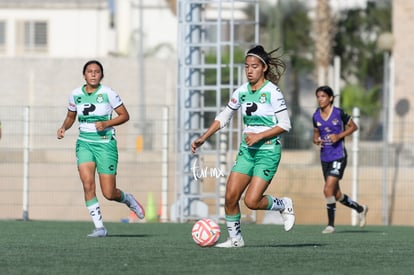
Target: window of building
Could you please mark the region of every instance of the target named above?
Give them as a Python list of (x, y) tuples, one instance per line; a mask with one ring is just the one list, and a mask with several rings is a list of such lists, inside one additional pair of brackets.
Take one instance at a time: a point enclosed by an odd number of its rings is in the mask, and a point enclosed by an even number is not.
[(48, 26), (47, 22), (43, 21), (24, 21), (22, 22), (18, 22), (17, 27), (17, 50), (18, 54), (22, 54), (43, 53), (47, 52), (48, 48)]

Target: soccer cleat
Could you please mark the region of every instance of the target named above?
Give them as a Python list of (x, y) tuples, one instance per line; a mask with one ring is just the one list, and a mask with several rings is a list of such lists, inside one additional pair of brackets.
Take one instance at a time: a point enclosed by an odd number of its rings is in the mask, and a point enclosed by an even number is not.
[(366, 217), (368, 210), (368, 206), (364, 205), (362, 205), (363, 209), (363, 211), (358, 214), (359, 220), (359, 225), (360, 227), (364, 227), (366, 223)]
[(91, 232), (93, 233), (88, 234), (88, 237), (106, 237), (107, 235), (107, 231), (105, 227), (100, 227), (102, 228), (96, 228)]
[(285, 207), (284, 210), (280, 211), (282, 217), (284, 222), (284, 229), (286, 232), (290, 231), (293, 227), (295, 223), (295, 217), (294, 212), (292, 199), (286, 197), (285, 198), (281, 198), (284, 203)]
[(328, 225), (322, 232), (324, 234), (330, 234), (335, 232), (335, 228), (332, 226)]
[(243, 238), (239, 239), (235, 238), (228, 238), (227, 241), (220, 243), (216, 245), (215, 246), (215, 247), (222, 248), (237, 248), (244, 247), (244, 242)]
[(127, 205), (130, 209), (132, 211), (136, 214), (139, 219), (144, 219), (145, 215), (145, 211), (142, 205), (136, 200), (132, 194), (126, 194), (127, 198), (126, 203)]

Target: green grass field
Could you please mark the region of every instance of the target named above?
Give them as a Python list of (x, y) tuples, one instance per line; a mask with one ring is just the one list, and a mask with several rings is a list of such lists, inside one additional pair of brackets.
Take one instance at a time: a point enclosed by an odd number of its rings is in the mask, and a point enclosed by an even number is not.
[[(242, 230), (246, 244), (245, 248), (233, 249), (205, 248), (198, 247), (191, 238), (192, 223), (181, 224), (161, 223), (141, 223), (137, 224), (105, 223), (110, 235), (105, 238), (87, 238), (86, 234), (92, 230), (92, 222), (0, 221), (0, 274), (191, 274), (414, 274), (414, 229), (410, 227), (398, 227), (368, 226), (363, 229), (350, 226), (337, 226), (337, 232), (329, 235), (320, 234), (323, 226), (298, 225), (289, 233), (284, 232), (282, 225), (267, 225), (243, 224)], [(224, 225), (221, 225), (223, 241), (227, 236)]]

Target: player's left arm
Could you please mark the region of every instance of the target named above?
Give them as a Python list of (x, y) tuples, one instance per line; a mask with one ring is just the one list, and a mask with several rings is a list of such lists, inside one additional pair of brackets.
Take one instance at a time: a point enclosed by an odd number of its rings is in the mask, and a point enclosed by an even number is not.
[(358, 130), (358, 127), (351, 117), (348, 117), (347, 123), (346, 123), (344, 131), (341, 132), (337, 134), (332, 134), (328, 136), (330, 140), (334, 143), (335, 143), (345, 138), (345, 137), (350, 135), (357, 130)]
[(353, 121), (351, 117), (346, 125), (345, 130), (343, 132), (339, 134), (340, 138), (345, 138), (345, 137), (350, 135), (359, 129), (358, 128), (358, 127), (354, 121)]
[(270, 100), (273, 107), (274, 114), (277, 120), (277, 124), (273, 127), (269, 129), (259, 133), (246, 133), (246, 137), (245, 140), (248, 146), (251, 146), (256, 143), (264, 139), (270, 139), (282, 134), (285, 132), (289, 132), (291, 128), (291, 124), (285, 100), (283, 95), (278, 87), (276, 87), (276, 91), (272, 95)]
[(116, 112), (117, 116), (109, 120), (96, 122), (95, 125), (98, 131), (102, 131), (107, 128), (110, 127), (120, 125), (128, 121), (129, 119), (129, 114), (124, 104), (119, 105), (117, 108), (113, 110)]
[(291, 128), (291, 124), (289, 116), (287, 109), (282, 110), (282, 111), (275, 113), (276, 119), (277, 117), (278, 124), (271, 128), (265, 131), (258, 133), (246, 133), (246, 137), (245, 140), (248, 146), (251, 146), (256, 143), (264, 139), (270, 139), (289, 131)]

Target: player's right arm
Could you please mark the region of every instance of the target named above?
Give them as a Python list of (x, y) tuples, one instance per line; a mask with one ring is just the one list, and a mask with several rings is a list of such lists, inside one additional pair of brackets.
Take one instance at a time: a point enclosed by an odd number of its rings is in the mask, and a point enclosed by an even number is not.
[(71, 127), (75, 121), (77, 113), (73, 111), (68, 110), (67, 113), (66, 117), (62, 125), (57, 131), (57, 137), (58, 139), (62, 139), (64, 136), (67, 129), (71, 128)]
[(195, 140), (191, 145), (191, 149), (192, 153), (195, 153), (196, 149), (204, 144), (204, 143), (207, 139), (221, 128), (220, 125), (220, 121), (216, 120), (213, 121), (213, 122), (204, 134), (200, 137)]
[(200, 137), (195, 140), (191, 145), (191, 149), (192, 153), (195, 153), (196, 149), (204, 144), (205, 141), (211, 136), (219, 130), (227, 125), (231, 119), (235, 111), (228, 106), (226, 106), (225, 109), (218, 114), (215, 119), (204, 134)]
[(313, 142), (315, 145), (320, 146), (322, 142), (321, 140), (320, 133), (318, 128), (314, 128), (313, 137)]

